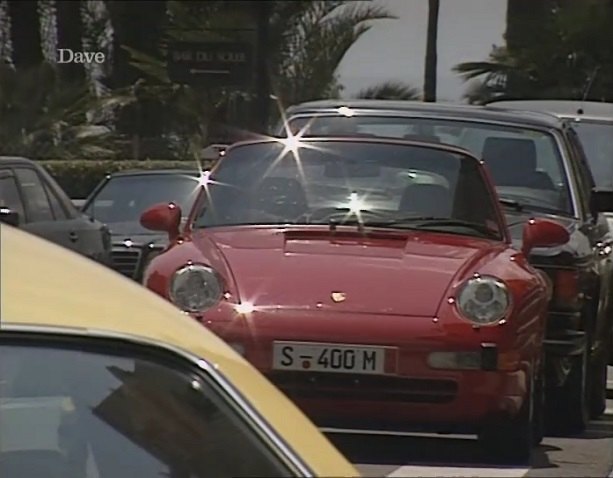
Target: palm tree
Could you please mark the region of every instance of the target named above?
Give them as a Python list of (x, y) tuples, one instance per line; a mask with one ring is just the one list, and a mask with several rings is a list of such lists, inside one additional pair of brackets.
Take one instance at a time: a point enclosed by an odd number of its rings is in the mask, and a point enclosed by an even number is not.
[(400, 100), (418, 100), (420, 97), (419, 90), (410, 85), (394, 81), (387, 81), (360, 90), (354, 97), (358, 99)]
[(429, 0), (428, 26), (427, 29), (427, 40), (425, 61), (424, 84), (424, 101), (428, 102), (432, 102), (436, 101), (437, 67), (437, 49), (438, 27), (438, 20), (440, 4), (439, 0)]
[(13, 53), (12, 54), (12, 61), (16, 68), (26, 67), (37, 65), (43, 61), (43, 55), (40, 28), (40, 24), (38, 8), (38, 2), (34, 0), (8, 0), (8, 7), (11, 29), (10, 27)]
[(33, 159), (58, 158), (63, 159), (97, 157), (110, 158), (115, 154), (109, 142), (109, 128), (92, 124), (88, 120), (88, 116), (95, 116), (97, 111), (118, 105), (121, 106), (132, 99), (118, 95), (112, 98), (101, 100), (96, 97), (87, 82), (77, 84), (63, 80), (54, 67), (48, 63), (41, 64), (16, 70), (7, 65), (0, 64), (0, 115), (0, 148), (2, 154), (27, 156)]
[(322, 97), (329, 97), (337, 91), (338, 86), (336, 72), (339, 64), (353, 44), (372, 27), (372, 21), (395, 18), (386, 11), (383, 7), (366, 3), (320, 1), (304, 2), (304, 9), (286, 22), (282, 37), (284, 42), (277, 45), (278, 52), (274, 63), (276, 67), (273, 73), (275, 94), (285, 106)]
[[(372, 20), (393, 18), (384, 8), (375, 5), (345, 1), (269, 1), (266, 6), (268, 10), (267, 40), (267, 67), (271, 81), (270, 88), (283, 105), (338, 94), (340, 89), (335, 72), (346, 52), (371, 26)], [(211, 125), (229, 120), (223, 113), (232, 109), (233, 105), (253, 104), (254, 90), (250, 88), (213, 87), (176, 85), (169, 80), (164, 58), (167, 44), (162, 42), (159, 46), (159, 54), (153, 55), (128, 47), (123, 47), (131, 55), (131, 62), (147, 80), (143, 90), (146, 97), (153, 98), (165, 106), (166, 130), (170, 137), (181, 139), (180, 156), (199, 149), (209, 135)], [(210, 2), (195, 4), (197, 2), (168, 1), (169, 26), (167, 33), (169, 41), (203, 42), (222, 39), (246, 40), (240, 33), (235, 35), (218, 31), (226, 27), (237, 29), (253, 26), (257, 18), (254, 14), (253, 2)], [(249, 120), (250, 113), (230, 118), (230, 122), (253, 129), (254, 122)], [(263, 98), (269, 87), (265, 82), (260, 84), (259, 97)], [(261, 118), (257, 129), (264, 129), (267, 122)]]
[[(75, 0), (56, 0), (56, 7), (57, 29), (57, 49), (70, 49), (73, 51), (82, 51), (83, 39), (82, 2)], [(86, 78), (84, 64), (74, 63), (57, 64), (62, 78), (69, 82), (81, 82)]]

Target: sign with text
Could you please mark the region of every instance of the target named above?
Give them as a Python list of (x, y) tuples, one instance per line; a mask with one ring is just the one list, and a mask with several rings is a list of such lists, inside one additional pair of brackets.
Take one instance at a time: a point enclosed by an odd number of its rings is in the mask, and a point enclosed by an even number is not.
[(170, 80), (177, 83), (200, 84), (210, 84), (216, 86), (246, 86), (250, 84), (253, 78), (253, 48), (249, 43), (241, 42), (205, 42), (198, 43), (179, 42), (168, 45), (167, 67)]

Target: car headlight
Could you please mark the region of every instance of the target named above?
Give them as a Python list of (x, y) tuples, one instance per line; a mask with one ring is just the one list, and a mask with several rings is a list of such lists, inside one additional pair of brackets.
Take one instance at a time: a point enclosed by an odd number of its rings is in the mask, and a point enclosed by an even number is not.
[(213, 306), (221, 300), (223, 293), (221, 281), (216, 273), (212, 268), (202, 265), (188, 265), (177, 270), (171, 279), (169, 291), (169, 295), (172, 302), (181, 309), (186, 312), (202, 312)]
[(510, 308), (511, 302), (509, 294), (506, 285), (501, 281), (493, 277), (475, 277), (465, 282), (460, 289), (456, 301), (458, 309), (462, 316), (472, 322), (479, 325), (486, 325), (493, 324), (504, 318)]

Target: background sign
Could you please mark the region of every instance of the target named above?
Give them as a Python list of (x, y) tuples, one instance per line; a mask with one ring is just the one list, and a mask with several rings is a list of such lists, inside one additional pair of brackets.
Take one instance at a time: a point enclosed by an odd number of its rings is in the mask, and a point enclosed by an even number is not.
[(178, 42), (169, 44), (167, 58), (167, 67), (170, 80), (177, 83), (200, 84), (210, 84), (216, 86), (250, 86), (254, 77), (253, 48), (251, 44), (244, 42), (205, 42), (198, 43)]

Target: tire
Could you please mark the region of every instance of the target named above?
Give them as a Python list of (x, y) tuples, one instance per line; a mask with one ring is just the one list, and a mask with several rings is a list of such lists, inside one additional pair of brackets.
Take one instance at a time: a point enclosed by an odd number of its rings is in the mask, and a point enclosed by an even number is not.
[(589, 421), (590, 412), (589, 407), (588, 366), (588, 346), (582, 354), (571, 358), (571, 369), (564, 384), (560, 387), (548, 389), (547, 398), (547, 421), (548, 429), (558, 434), (576, 434), (584, 431)]
[(532, 377), (529, 393), (523, 403), (519, 413), (513, 417), (501, 417), (485, 425), (478, 436), (481, 447), (487, 458), (504, 464), (517, 465), (525, 465), (531, 462), (533, 449), (538, 438), (535, 434), (535, 425), (533, 419), (535, 408), (537, 382)]
[(596, 359), (595, 363), (592, 366), (590, 385), (590, 399), (589, 403), (590, 411), (590, 417), (594, 419), (600, 417), (606, 409), (607, 391), (607, 365), (608, 351), (602, 351)]

